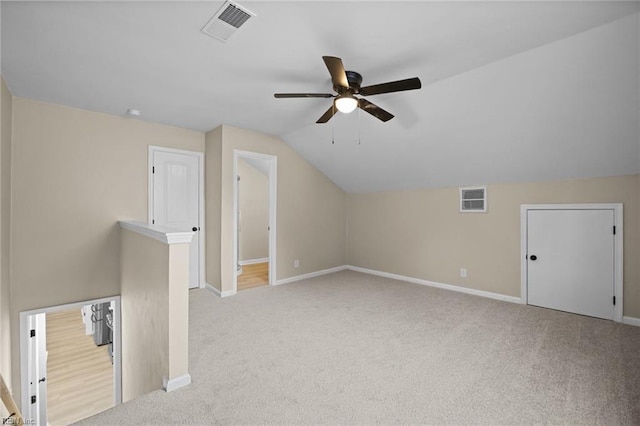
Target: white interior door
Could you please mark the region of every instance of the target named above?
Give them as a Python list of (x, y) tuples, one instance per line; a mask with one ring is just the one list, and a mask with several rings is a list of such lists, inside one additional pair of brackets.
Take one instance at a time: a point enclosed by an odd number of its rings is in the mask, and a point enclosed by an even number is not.
[(199, 181), (199, 159), (196, 155), (192, 155), (161, 151), (153, 151), (153, 209), (152, 220), (154, 224), (166, 226), (179, 230), (196, 230), (190, 246), (189, 288), (198, 287), (200, 282), (200, 254)]
[(614, 229), (615, 219), (613, 210), (528, 210), (527, 215), (527, 296), (529, 304), (559, 310), (606, 319), (613, 319), (614, 307)]
[(47, 373), (46, 324), (46, 313), (41, 313), (29, 316), (29, 338), (28, 351), (29, 363), (28, 368), (29, 396), (28, 407), (25, 411), (25, 417), (35, 421), (37, 425), (47, 425), (47, 385), (46, 381)]

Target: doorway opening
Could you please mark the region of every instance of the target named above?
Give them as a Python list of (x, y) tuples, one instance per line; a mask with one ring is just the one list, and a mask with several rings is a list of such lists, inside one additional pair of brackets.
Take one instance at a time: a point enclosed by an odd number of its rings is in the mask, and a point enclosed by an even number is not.
[(23, 416), (37, 424), (62, 425), (73, 423), (101, 412), (121, 403), (120, 306), (120, 296), (40, 309), (20, 313), (21, 395)]
[(204, 248), (205, 240), (204, 201), (204, 154), (200, 152), (174, 149), (156, 146), (150, 146), (148, 160), (148, 224), (162, 226), (182, 231), (193, 231), (194, 235), (190, 244), (189, 283), (189, 288), (205, 288), (205, 272)]
[(234, 291), (275, 284), (276, 230), (276, 183), (277, 157), (269, 155), (245, 151), (234, 150), (234, 168), (233, 237)]

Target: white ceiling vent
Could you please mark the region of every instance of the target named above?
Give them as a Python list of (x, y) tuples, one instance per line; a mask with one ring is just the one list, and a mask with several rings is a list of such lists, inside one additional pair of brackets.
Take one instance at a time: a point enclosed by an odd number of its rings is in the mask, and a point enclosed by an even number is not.
[(460, 198), (460, 212), (486, 212), (487, 207), (486, 188), (485, 186), (476, 186), (472, 187), (463, 187), (459, 188)]
[(236, 31), (252, 17), (257, 15), (252, 12), (232, 1), (226, 1), (222, 6), (210, 20), (202, 29), (201, 31), (206, 34), (226, 42)]

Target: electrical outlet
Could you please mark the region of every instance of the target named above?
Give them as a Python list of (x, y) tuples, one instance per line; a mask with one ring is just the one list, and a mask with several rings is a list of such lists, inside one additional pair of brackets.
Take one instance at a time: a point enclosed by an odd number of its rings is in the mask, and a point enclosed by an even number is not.
[(297, 259), (295, 260), (294, 261), (294, 268), (299, 268), (300, 264), (299, 260)]
[(467, 269), (465, 268), (461, 268), (460, 271), (460, 277), (465, 278), (467, 277)]

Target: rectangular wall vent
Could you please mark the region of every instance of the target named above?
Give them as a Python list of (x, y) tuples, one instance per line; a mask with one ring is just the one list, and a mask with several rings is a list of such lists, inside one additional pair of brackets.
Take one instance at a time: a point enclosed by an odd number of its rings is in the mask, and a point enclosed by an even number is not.
[(232, 1), (226, 1), (222, 6), (203, 28), (201, 31), (206, 34), (226, 42), (236, 31), (252, 17), (256, 16), (254, 13)]
[(486, 212), (487, 206), (487, 201), (486, 186), (475, 186), (473, 187), (463, 187), (459, 188), (460, 198), (460, 212)]

